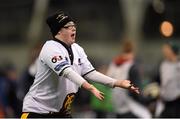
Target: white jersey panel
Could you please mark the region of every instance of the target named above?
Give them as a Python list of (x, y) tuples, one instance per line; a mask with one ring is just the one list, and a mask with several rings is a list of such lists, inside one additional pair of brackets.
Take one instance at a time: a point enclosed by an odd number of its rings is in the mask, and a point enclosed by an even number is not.
[(76, 50), (78, 54), (76, 54), (80, 57), (79, 58), (74, 60), (78, 60), (76, 62), (78, 61), (78, 65), (79, 65), (82, 67), (80, 68), (84, 70), (81, 70), (81, 75), (83, 76), (90, 72), (94, 70), (94, 68), (88, 59), (88, 58), (82, 47), (81, 47), (77, 44), (72, 44), (77, 47), (73, 47), (74, 49), (75, 50)]

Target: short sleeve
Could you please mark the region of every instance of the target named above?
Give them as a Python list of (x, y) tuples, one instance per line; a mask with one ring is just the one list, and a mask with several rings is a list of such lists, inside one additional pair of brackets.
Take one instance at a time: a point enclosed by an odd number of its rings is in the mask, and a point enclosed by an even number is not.
[(80, 47), (80, 51), (79, 51), (81, 55), (82, 62), (81, 66), (82, 70), (81, 73), (83, 77), (87, 74), (95, 70), (95, 69), (92, 65), (90, 61), (89, 61), (87, 56), (83, 49), (83, 48)]
[(63, 47), (52, 46), (50, 45), (48, 48), (47, 46), (42, 49), (43, 50), (42, 53), (40, 57), (43, 62), (55, 72), (57, 73), (55, 74), (61, 75), (63, 70), (68, 67), (70, 67), (70, 64), (67, 57), (66, 57), (67, 55), (63, 48)]

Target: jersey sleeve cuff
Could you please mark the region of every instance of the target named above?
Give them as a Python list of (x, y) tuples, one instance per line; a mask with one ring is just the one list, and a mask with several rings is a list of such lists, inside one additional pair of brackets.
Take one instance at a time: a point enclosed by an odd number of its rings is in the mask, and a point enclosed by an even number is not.
[(96, 70), (94, 69), (91, 70), (86, 73), (81, 76), (84, 77), (88, 74)]
[(59, 76), (62, 76), (63, 75), (63, 71), (67, 68), (71, 66), (67, 66), (63, 68), (59, 74)]

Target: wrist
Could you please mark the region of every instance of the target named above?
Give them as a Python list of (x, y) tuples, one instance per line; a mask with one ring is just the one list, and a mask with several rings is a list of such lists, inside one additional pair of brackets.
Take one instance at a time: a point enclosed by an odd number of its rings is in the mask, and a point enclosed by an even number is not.
[(121, 80), (117, 80), (116, 82), (115, 80), (114, 87), (122, 87), (122, 81)]
[(91, 91), (95, 89), (95, 87), (91, 84), (86, 81), (82, 84), (82, 87), (89, 91)]
[(129, 89), (129, 84), (128, 86), (127, 82), (124, 82), (127, 80), (118, 80), (115, 82), (115, 86), (113, 87), (118, 87), (126, 89)]
[(90, 83), (89, 91), (91, 91), (95, 89), (95, 87), (91, 84)]

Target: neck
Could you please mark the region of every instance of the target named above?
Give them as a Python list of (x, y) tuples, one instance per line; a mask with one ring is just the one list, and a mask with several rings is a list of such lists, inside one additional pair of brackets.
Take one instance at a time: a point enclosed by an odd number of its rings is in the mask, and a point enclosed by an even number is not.
[(131, 53), (126, 53), (125, 52), (124, 57), (126, 60), (130, 60), (134, 59), (134, 55), (131, 51)]
[(70, 46), (71, 44), (70, 45), (67, 41), (66, 43), (66, 39), (65, 41), (64, 38), (59, 35), (56, 35), (55, 38), (56, 39), (63, 42), (67, 45)]
[(176, 62), (178, 60), (177, 56), (173, 55), (175, 56), (173, 56), (168, 59), (172, 62)]

